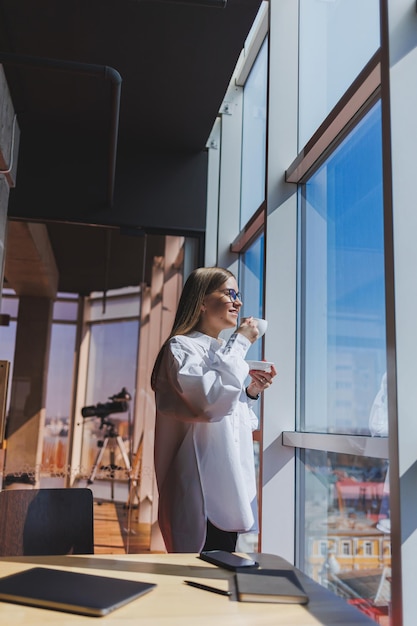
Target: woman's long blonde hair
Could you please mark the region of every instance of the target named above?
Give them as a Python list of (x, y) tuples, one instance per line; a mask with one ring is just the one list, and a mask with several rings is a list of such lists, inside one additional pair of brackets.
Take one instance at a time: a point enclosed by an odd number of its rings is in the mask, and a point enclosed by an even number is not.
[(164, 343), (159, 352), (154, 365), (151, 378), (151, 383), (152, 389), (155, 389), (155, 383), (158, 372), (163, 350), (167, 342), (175, 335), (184, 335), (194, 330), (200, 321), (201, 309), (205, 296), (217, 290), (230, 278), (235, 278), (234, 274), (227, 269), (216, 267), (203, 267), (196, 269), (190, 274), (185, 283), (181, 294), (172, 328), (169, 336)]

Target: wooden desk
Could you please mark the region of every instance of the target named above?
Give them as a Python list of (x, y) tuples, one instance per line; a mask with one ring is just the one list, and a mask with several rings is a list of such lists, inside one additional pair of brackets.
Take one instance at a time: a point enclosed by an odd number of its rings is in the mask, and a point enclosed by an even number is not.
[[(127, 555), (106, 555), (39, 557), (4, 557), (0, 559), (0, 576), (11, 574), (37, 565), (110, 576), (156, 583), (157, 587), (146, 595), (102, 618), (94, 618), (0, 602), (0, 620), (2, 624), (18, 626), (57, 626), (91, 626), (94, 622), (103, 626), (137, 626), (141, 624), (148, 626), (275, 626), (335, 626), (375, 626), (374, 622), (349, 605), (303, 575), (297, 572), (310, 598), (310, 603), (306, 607), (297, 605), (250, 603), (240, 603), (236, 601), (233, 582), (233, 573), (201, 561), (196, 554), (131, 554)], [(183, 583), (184, 579), (192, 579), (233, 591), (232, 597), (223, 596), (188, 586)], [(274, 555), (256, 554), (256, 558), (264, 568), (291, 568), (288, 562)]]

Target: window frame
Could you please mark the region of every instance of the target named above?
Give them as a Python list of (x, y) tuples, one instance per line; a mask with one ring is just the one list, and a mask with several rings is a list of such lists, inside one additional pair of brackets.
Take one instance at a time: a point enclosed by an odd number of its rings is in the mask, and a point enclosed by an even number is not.
[[(297, 206), (302, 200), (302, 185), (317, 171), (333, 152), (377, 102), (382, 99), (383, 52), (381, 47), (376, 52), (311, 138), (285, 171), (285, 182), (297, 184)], [(359, 435), (337, 435), (326, 433), (300, 432), (298, 424), (294, 424), (294, 430), (282, 430), (282, 444), (284, 448), (292, 449), (295, 457), (295, 520), (303, 519), (305, 514), (305, 484), (302, 466), (305, 452), (310, 449), (382, 459), (388, 459), (391, 446), (387, 437), (375, 437)], [(295, 564), (299, 566), (305, 559), (305, 538), (303, 525), (295, 523), (294, 534)], [(303, 365), (299, 361), (299, 348), (297, 348), (297, 386), (299, 390)], [(302, 398), (298, 392), (296, 403), (298, 416)], [(385, 194), (385, 164), (383, 164), (383, 188)], [(300, 228), (297, 237), (297, 248), (300, 249)], [(298, 280), (305, 280), (297, 267)], [(297, 322), (297, 334), (301, 342), (299, 322)], [(386, 218), (385, 197), (384, 199), (384, 222)], [(384, 118), (382, 124), (382, 133), (384, 137)], [(388, 307), (386, 294), (384, 306)], [(386, 251), (386, 235), (383, 243)]]
[[(381, 67), (382, 51), (380, 47), (376, 52), (306, 145), (289, 166), (285, 173), (285, 180), (289, 183), (296, 183), (299, 187), (317, 171), (330, 155), (381, 97)], [(356, 435), (336, 435), (324, 433), (299, 432), (296, 427), (293, 431), (283, 431), (282, 436), (283, 445), (296, 449), (312, 449), (350, 454), (354, 454), (379, 458), (388, 458), (388, 442), (386, 438), (376, 438)], [(363, 444), (358, 447), (349, 440), (354, 437), (358, 437)]]
[(359, 121), (372, 107), (380, 97), (381, 91), (381, 47), (373, 56), (309, 141), (286, 170), (285, 175), (286, 182), (300, 184), (304, 183), (323, 163), (335, 149), (345, 138)]

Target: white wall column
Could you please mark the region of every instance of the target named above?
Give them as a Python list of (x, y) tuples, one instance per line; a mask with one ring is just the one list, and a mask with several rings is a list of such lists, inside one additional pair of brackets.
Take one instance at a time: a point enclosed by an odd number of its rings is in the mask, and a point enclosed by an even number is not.
[(296, 185), (285, 183), (285, 170), (297, 154), (297, 96), (298, 74), (298, 3), (291, 0), (270, 3), (270, 45), (267, 198), (268, 213), (266, 231), (266, 317), (269, 321), (268, 332), (265, 337), (265, 358), (275, 362), (278, 374), (273, 386), (264, 396), (262, 484), (262, 524), (261, 547), (262, 551), (281, 555), (290, 561), (294, 562), (294, 449), (282, 447), (281, 434), (283, 430), (293, 430), (295, 425), (296, 345), (296, 274), (297, 208)]

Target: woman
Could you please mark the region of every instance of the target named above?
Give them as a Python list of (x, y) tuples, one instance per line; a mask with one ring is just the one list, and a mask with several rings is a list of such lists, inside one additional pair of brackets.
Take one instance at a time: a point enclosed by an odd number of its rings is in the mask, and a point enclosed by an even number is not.
[(213, 267), (194, 270), (185, 283), (170, 336), (159, 353), (152, 375), (152, 386), (156, 397), (155, 464), (159, 496), (159, 524), (168, 552), (197, 552), (215, 549), (234, 551), (238, 532), (248, 532), (256, 527), (256, 488), (252, 434), (257, 425), (257, 419), (251, 407), (262, 391), (270, 386), (276, 370), (270, 372), (251, 371), (251, 380), (246, 389), (244, 384), (248, 374), (248, 366), (244, 358), (250, 346), (258, 337), (259, 332), (254, 318), (245, 318), (227, 342), (218, 337), (222, 330), (235, 328), (242, 303), (235, 277), (229, 270)]

